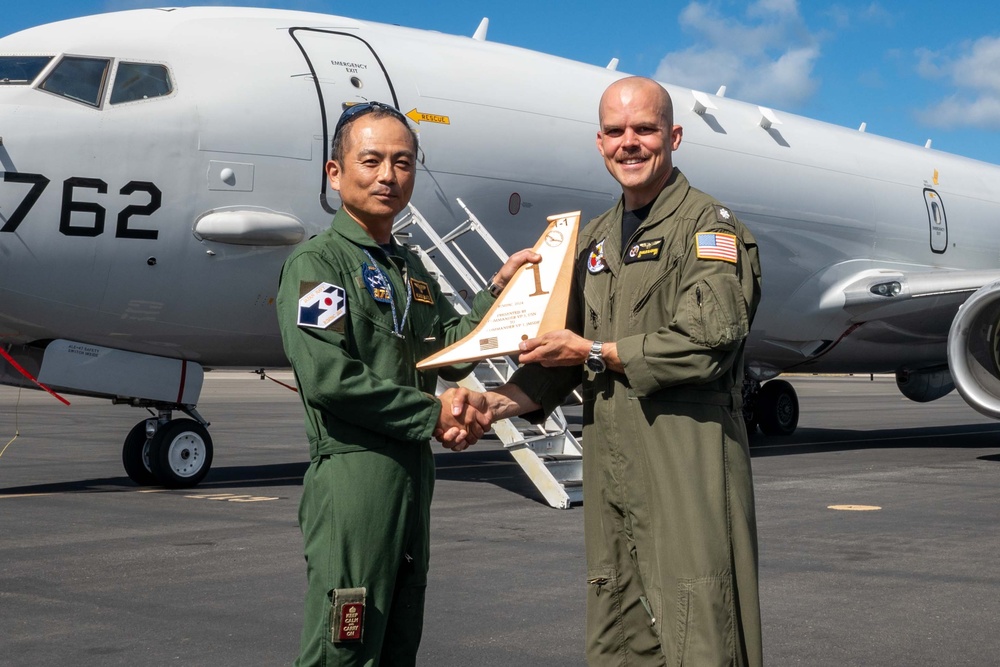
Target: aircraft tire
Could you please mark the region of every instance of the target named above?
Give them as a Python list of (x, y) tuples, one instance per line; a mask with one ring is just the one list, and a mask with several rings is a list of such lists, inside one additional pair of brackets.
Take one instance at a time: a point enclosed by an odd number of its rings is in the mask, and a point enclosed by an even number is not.
[(146, 420), (142, 420), (133, 427), (124, 441), (122, 452), (122, 458), (123, 466), (128, 477), (140, 486), (148, 486), (156, 484), (158, 480), (149, 466), (149, 440), (146, 433)]
[(765, 435), (776, 436), (785, 436), (793, 434), (796, 429), (799, 416), (799, 405), (796, 393), (791, 384), (782, 380), (772, 380), (762, 385), (757, 400), (754, 413), (760, 428)]
[(209, 472), (213, 456), (212, 440), (206, 428), (196, 421), (189, 419), (174, 419), (156, 431), (150, 443), (150, 462), (153, 473), (160, 484), (168, 488), (186, 488), (196, 486)]

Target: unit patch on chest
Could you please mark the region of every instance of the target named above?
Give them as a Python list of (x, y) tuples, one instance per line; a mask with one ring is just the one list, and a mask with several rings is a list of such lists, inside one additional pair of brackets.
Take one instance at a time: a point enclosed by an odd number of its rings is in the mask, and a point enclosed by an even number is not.
[(663, 237), (658, 239), (639, 241), (633, 244), (627, 251), (623, 260), (624, 265), (642, 261), (651, 261), (659, 259), (664, 241)]
[(300, 285), (300, 292), (301, 296), (298, 302), (297, 317), (297, 326), (326, 329), (343, 317), (347, 309), (346, 291), (342, 288), (325, 282), (318, 283), (302, 281)]
[(392, 299), (391, 292), (391, 288), (385, 275), (377, 266), (370, 266), (367, 264), (362, 264), (362, 274), (367, 290), (374, 300), (381, 303), (390, 303)]
[(430, 288), (426, 282), (421, 281), (411, 278), (410, 281), (412, 289), (413, 299), (415, 302), (433, 305), (434, 303), (433, 295)]
[(603, 271), (606, 267), (604, 251), (604, 246), (606, 239), (602, 239), (601, 241), (597, 242), (592, 245), (587, 264), (588, 273), (597, 274)]

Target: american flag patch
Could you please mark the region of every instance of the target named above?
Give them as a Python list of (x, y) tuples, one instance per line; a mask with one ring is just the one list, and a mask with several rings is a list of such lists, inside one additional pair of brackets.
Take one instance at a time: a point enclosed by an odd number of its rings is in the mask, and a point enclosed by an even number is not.
[(701, 259), (720, 260), (737, 264), (738, 256), (736, 237), (730, 234), (722, 233), (703, 233), (696, 233), (696, 245), (697, 257)]
[(480, 339), (479, 342), (480, 350), (483, 351), (495, 349), (499, 348), (498, 337), (490, 337), (488, 338)]

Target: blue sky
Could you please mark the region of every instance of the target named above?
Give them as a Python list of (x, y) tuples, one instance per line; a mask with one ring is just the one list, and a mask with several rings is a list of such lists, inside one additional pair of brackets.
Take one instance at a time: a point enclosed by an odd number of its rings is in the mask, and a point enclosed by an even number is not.
[[(470, 36), (484, 16), (490, 19), (488, 39), (604, 66), (614, 57), (620, 58), (619, 70), (711, 92), (726, 84), (727, 96), (855, 128), (866, 121), (868, 132), (922, 145), (931, 138), (934, 148), (1000, 164), (1000, 3), (947, 3), (913, 0), (906, 3), (838, 0), (828, 2), (691, 0), (615, 3), (580, 0), (558, 10), (554, 2), (514, 0), (484, 2), (473, 0), (342, 2), (331, 0), (273, 0), (262, 2), (190, 2), (177, 4), (224, 4), (280, 7), (327, 13)], [(0, 35), (31, 26), (93, 13), (165, 4), (141, 0), (42, 0), (5, 4), (0, 23)]]

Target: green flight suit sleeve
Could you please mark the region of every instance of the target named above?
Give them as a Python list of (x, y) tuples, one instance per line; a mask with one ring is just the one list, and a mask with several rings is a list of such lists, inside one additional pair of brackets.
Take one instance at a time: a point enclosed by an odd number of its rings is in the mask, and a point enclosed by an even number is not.
[(625, 337), (617, 342), (617, 350), (632, 388), (640, 396), (649, 396), (664, 388), (685, 384), (700, 384), (713, 381), (729, 371), (740, 355), (760, 294), (760, 274), (756, 243), (748, 231), (734, 220), (723, 223), (718, 219), (716, 207), (705, 207), (697, 221), (697, 231), (731, 234), (737, 237), (738, 262), (699, 258), (693, 233), (679, 264), (679, 282), (669, 321), (655, 332)]
[(440, 403), (433, 397), (413, 387), (401, 385), (383, 378), (358, 358), (356, 347), (372, 343), (368, 341), (351, 341), (351, 326), (349, 313), (326, 329), (296, 325), (300, 285), (302, 281), (327, 282), (335, 275), (348, 292), (348, 310), (352, 293), (349, 277), (339, 272), (320, 253), (304, 252), (291, 258), (283, 268), (277, 297), (277, 311), (285, 352), (293, 367), (303, 400), (309, 406), (327, 415), (364, 428), (368, 431), (404, 441), (426, 441), (431, 437), (440, 413)]

